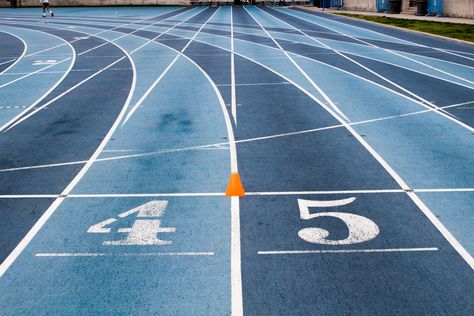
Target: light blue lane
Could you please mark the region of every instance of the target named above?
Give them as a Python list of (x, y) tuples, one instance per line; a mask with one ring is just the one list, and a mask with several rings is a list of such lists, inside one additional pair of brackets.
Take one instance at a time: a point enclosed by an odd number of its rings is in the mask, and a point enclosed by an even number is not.
[[(0, 127), (29, 107), (41, 99), (59, 83), (72, 65), (74, 52), (70, 46), (64, 44), (64, 41), (54, 36), (44, 33), (21, 28), (2, 26), (7, 30), (16, 34), (27, 42), (27, 51), (25, 55), (21, 60), (8, 70), (0, 75)], [(50, 65), (55, 62), (61, 62), (52, 66), (45, 70), (30, 76), (25, 76)], [(58, 47), (40, 54), (32, 55), (42, 50), (57, 46)], [(23, 92), (28, 90), (28, 94)]]
[(474, 240), (472, 232), (472, 228), (474, 227), (474, 192), (449, 192), (447, 193), (418, 193), (420, 197), (431, 210), (441, 221), (446, 227), (471, 255), (474, 254)]

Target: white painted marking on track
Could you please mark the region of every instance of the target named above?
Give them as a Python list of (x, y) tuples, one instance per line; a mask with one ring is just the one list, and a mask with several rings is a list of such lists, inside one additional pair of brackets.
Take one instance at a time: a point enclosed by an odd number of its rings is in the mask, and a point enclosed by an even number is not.
[(230, 9), (230, 13), (231, 35), (231, 49), (230, 53), (231, 59), (231, 111), (234, 121), (234, 122), (237, 127), (237, 111), (236, 90), (235, 69), (235, 64), (234, 43), (234, 34), (233, 13), (233, 6), (231, 6)]
[(38, 257), (107, 257), (111, 256), (112, 257), (116, 256), (121, 257), (146, 256), (213, 256), (216, 254), (213, 252), (149, 252), (147, 253), (36, 253), (35, 256)]
[(398, 248), (376, 249), (352, 249), (330, 250), (292, 250), (270, 251), (258, 251), (257, 253), (260, 255), (278, 255), (301, 254), (332, 254), (343, 253), (341, 254), (348, 253), (386, 253), (409, 252), (432, 252), (440, 250), (434, 246), (430, 248)]

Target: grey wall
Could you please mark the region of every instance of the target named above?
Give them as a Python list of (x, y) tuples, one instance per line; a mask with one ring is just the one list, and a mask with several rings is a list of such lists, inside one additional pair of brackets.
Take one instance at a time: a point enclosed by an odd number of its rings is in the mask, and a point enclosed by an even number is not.
[[(468, 18), (474, 18), (474, 0), (444, 0), (443, 15), (446, 16)], [(345, 0), (344, 3), (345, 3), (344, 7), (346, 10), (369, 11), (376, 11), (376, 0)], [(408, 8), (409, 0), (402, 0), (402, 10), (406, 10)]]

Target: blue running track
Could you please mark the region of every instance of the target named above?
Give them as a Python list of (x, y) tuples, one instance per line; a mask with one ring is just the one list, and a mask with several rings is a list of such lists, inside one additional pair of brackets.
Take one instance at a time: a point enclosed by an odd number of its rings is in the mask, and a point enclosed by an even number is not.
[[(57, 8), (54, 18), (42, 19), (40, 9), (0, 9), (0, 306), (2, 315), (142, 314), (173, 315), (474, 315), (474, 235), (474, 46), (303, 9), (256, 6), (224, 6), (220, 7), (157, 7)], [(230, 173), (238, 171), (246, 192), (245, 197), (225, 196)]]

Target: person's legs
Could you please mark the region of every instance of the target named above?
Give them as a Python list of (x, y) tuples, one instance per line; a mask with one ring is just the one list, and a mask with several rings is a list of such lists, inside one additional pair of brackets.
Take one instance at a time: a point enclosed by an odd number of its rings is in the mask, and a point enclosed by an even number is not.
[(47, 4), (45, 3), (44, 2), (42, 6), (43, 8), (43, 17), (46, 17), (46, 10)]

